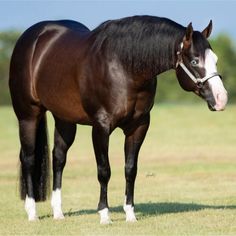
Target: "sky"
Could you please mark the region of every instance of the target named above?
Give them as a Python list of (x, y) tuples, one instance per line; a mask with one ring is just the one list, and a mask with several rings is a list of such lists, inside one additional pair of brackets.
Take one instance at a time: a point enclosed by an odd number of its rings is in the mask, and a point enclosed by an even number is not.
[(105, 20), (114, 19), (135, 15), (151, 15), (165, 17), (169, 18), (185, 26), (192, 22), (195, 30), (202, 31), (208, 24), (211, 18), (213, 21), (213, 37), (222, 32), (227, 33), (236, 40), (236, 0), (151, 0), (102, 0), (89, 0), (85, 1), (79, 0), (49, 0), (29, 0), (25, 1), (19, 0), (0, 0), (0, 31), (10, 29), (16, 29), (23, 30), (40, 21), (46, 20), (69, 19), (75, 20), (81, 22), (91, 29), (93, 29)]

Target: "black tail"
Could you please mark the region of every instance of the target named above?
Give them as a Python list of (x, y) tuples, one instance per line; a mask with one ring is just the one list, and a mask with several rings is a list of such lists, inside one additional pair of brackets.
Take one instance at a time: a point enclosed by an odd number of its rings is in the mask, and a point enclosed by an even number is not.
[[(48, 195), (49, 195), (50, 181), (50, 169), (49, 152), (48, 141), (47, 126), (46, 113), (41, 119), (39, 122), (37, 130), (36, 138), (35, 153), (35, 162), (33, 176), (33, 186), (35, 201), (37, 202), (46, 200)], [(20, 189), (21, 199), (24, 200), (26, 196), (26, 184), (22, 174), (22, 165), (20, 169), (21, 170), (20, 177)], [(19, 155), (23, 155), (22, 150)]]

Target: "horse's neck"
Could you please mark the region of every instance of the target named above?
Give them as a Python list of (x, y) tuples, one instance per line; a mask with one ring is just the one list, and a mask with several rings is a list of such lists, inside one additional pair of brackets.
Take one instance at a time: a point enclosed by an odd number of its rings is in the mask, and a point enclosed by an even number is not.
[[(175, 68), (177, 57), (177, 50), (182, 38), (178, 35), (163, 35), (159, 33), (156, 37), (151, 40), (147, 39), (139, 42), (133, 48), (131, 45), (131, 52), (126, 52), (131, 54), (132, 58), (129, 61), (123, 60), (124, 67), (130, 72), (135, 75), (143, 76), (146, 79), (151, 79), (157, 75), (168, 70)], [(135, 49), (140, 50), (136, 53), (132, 53)], [(122, 56), (121, 61), (122, 63)]]
[[(174, 68), (176, 60), (176, 54), (178, 45), (183, 37), (185, 28), (173, 22), (165, 20), (147, 22), (145, 23), (146, 18), (143, 18), (144, 23), (140, 24), (138, 20), (139, 27), (136, 27), (136, 24), (131, 23), (127, 23), (127, 27), (126, 31), (122, 30), (123, 28), (115, 23), (108, 23), (104, 25), (107, 27), (101, 27), (96, 31), (92, 32), (91, 36), (92, 40), (91, 39), (92, 44), (91, 47), (93, 54), (97, 52), (101, 55), (105, 55), (105, 58), (112, 58), (116, 57), (120, 62), (125, 71), (135, 77), (141, 76), (147, 79), (152, 78), (161, 73), (170, 69)], [(137, 23), (135, 20), (134, 23)]]
[(134, 68), (131, 69), (133, 75), (138, 76), (142, 76), (145, 80), (154, 78), (155, 76), (171, 69), (174, 69), (175, 67), (176, 62), (177, 58), (177, 44), (179, 43), (173, 40), (168, 44), (163, 44), (163, 40), (165, 43), (165, 39), (160, 38), (153, 44), (155, 45), (148, 45), (149, 48), (147, 49), (148, 53), (143, 58), (141, 54), (139, 58), (135, 57), (133, 58), (133, 62)]

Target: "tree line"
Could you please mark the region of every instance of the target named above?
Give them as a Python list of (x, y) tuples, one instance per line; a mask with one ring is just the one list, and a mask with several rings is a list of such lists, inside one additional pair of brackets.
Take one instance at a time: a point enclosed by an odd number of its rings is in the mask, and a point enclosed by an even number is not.
[[(218, 62), (218, 72), (222, 75), (223, 81), (227, 90), (229, 94), (229, 103), (236, 103), (236, 51), (235, 42), (226, 34), (219, 34), (218, 36), (210, 40), (211, 45), (214, 51), (217, 55), (219, 59)], [(0, 33), (0, 105), (7, 105), (11, 104), (10, 96), (8, 87), (9, 67), (10, 58), (12, 53), (13, 48), (15, 44), (21, 33), (22, 32), (16, 31), (5, 31)], [(201, 100), (194, 96), (190, 93), (183, 91), (178, 84), (174, 71), (168, 71), (158, 76), (158, 84), (156, 96), (156, 101), (159, 102), (180, 103), (197, 102)]]

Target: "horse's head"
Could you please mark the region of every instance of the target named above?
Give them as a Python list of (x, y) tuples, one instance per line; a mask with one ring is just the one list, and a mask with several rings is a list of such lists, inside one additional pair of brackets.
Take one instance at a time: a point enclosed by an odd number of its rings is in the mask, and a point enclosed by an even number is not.
[(192, 91), (196, 94), (203, 98), (207, 103), (210, 110), (215, 111), (219, 111), (224, 110), (227, 102), (227, 92), (222, 82), (221, 77), (217, 72), (216, 64), (218, 59), (215, 53), (213, 52), (209, 43), (207, 40), (212, 30), (212, 20), (209, 24), (202, 32), (194, 31), (193, 30), (191, 22), (186, 29), (186, 32), (182, 42), (179, 46), (177, 53), (176, 73), (179, 83), (184, 90), (188, 91)]

